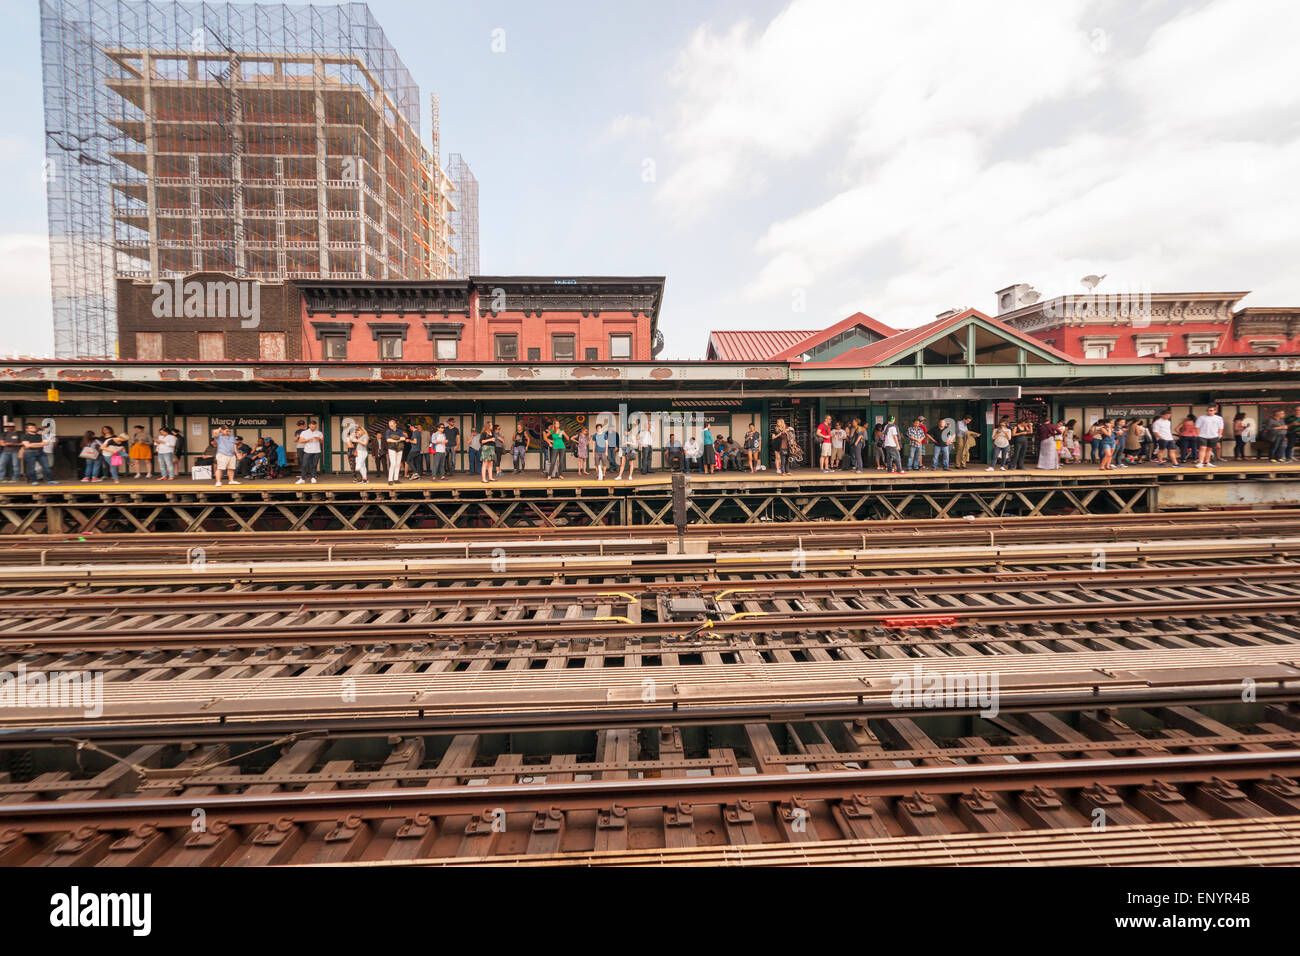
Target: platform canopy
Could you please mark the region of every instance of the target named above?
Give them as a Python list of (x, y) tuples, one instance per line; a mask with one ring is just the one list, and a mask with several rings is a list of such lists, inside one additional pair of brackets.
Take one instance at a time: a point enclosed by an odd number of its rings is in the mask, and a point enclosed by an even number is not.
[(924, 325), (895, 333), (870, 344), (854, 348), (826, 361), (791, 361), (791, 381), (810, 381), (853, 378), (881, 381), (1012, 378), (1017, 379), (1053, 379), (1115, 374), (1115, 365), (1132, 364), (1135, 372), (1153, 364), (1144, 360), (1095, 360), (1075, 358), (972, 308), (946, 315)]

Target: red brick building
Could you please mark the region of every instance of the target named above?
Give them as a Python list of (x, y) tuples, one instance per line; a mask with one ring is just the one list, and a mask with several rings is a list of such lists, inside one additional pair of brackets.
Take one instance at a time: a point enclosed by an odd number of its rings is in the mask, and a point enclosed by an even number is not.
[(1247, 292), (1164, 293), (1103, 291), (1100, 287), (1089, 293), (1056, 297), (1021, 305), (1020, 287), (1014, 286), (998, 291), (998, 320), (1071, 356), (1090, 359), (1159, 358), (1216, 355), (1300, 354), (1300, 308), (1236, 308)]
[(653, 360), (660, 341), (657, 323), (664, 285), (664, 277), (476, 277), (467, 280), (365, 281), (298, 280), (271, 284), (209, 273), (159, 282), (118, 280), (118, 324), (122, 358), (161, 361), (395, 361), (428, 363), (551, 362), (620, 362)]

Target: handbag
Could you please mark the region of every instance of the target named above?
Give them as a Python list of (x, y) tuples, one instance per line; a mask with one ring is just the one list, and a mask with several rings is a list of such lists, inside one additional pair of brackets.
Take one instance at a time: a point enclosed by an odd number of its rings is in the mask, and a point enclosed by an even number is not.
[(119, 454), (113, 454), (110, 459), (110, 465), (114, 467), (121, 467), (124, 463), (123, 457)]
[(97, 459), (100, 455), (99, 450), (93, 446), (86, 446), (81, 449), (79, 456), (80, 458), (90, 460)]

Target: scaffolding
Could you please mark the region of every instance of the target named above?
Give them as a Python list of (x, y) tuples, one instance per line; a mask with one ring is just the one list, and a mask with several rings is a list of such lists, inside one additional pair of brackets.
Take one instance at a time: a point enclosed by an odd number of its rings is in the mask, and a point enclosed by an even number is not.
[(420, 139), (419, 89), (365, 4), (311, 5), (151, 2), (129, 0), (41, 0), (46, 132), (46, 156), (56, 357), (115, 357), (116, 351), (115, 277), (165, 278), (204, 270), (250, 278), (420, 279), (452, 276), (450, 178)]
[(478, 182), (460, 153), (451, 153), (448, 158), (447, 172), (456, 192), (456, 199), (451, 215), (452, 242), (455, 266), (454, 273), (457, 277), (481, 276), (478, 227), (479, 215), (479, 189)]

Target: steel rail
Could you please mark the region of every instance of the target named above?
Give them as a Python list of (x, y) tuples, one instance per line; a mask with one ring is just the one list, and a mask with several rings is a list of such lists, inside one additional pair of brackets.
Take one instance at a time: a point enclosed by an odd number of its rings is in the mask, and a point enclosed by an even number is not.
[(786, 802), (795, 797), (810, 800), (907, 796), (914, 793), (959, 794), (976, 789), (992, 792), (1107, 786), (1138, 786), (1156, 783), (1204, 783), (1216, 778), (1233, 781), (1300, 775), (1300, 749), (1282, 751), (1176, 755), (985, 764), (679, 778), (653, 778), (532, 785), (501, 785), (225, 795), (212, 793), (201, 797), (142, 797), (135, 794), (123, 799), (66, 800), (0, 804), (0, 825), (18, 829), (23, 835), (64, 832), (81, 827), (118, 830), (148, 823), (160, 828), (191, 827), (195, 805), (201, 805), (210, 821), (236, 825), (263, 824), (283, 819), (292, 824), (337, 821), (341, 816), (356, 815), (368, 821), (404, 820), (416, 814), (441, 817), (478, 814), (487, 808), (516, 812), (592, 810), (618, 806), (628, 809), (749, 802)]
[(1149, 583), (1162, 584), (1185, 578), (1222, 584), (1263, 580), (1271, 584), (1300, 582), (1300, 562), (1226, 565), (1120, 566), (1103, 571), (1055, 570), (842, 577), (745, 580), (635, 581), (584, 584), (564, 582), (529, 585), (495, 585), (487, 596), (482, 586), (395, 586), (379, 590), (336, 589), (331, 591), (297, 588), (270, 590), (233, 589), (216, 591), (107, 594), (81, 589), (75, 592), (57, 591), (35, 595), (0, 593), (0, 609), (14, 613), (32, 611), (49, 618), (61, 611), (93, 607), (105, 618), (115, 613), (132, 614), (162, 608), (172, 613), (221, 611), (231, 612), (253, 604), (259, 612), (296, 612), (362, 604), (367, 611), (406, 607), (421, 610), (459, 606), (468, 601), (506, 605), (523, 600), (543, 600), (552, 605), (565, 601), (675, 594), (690, 592), (741, 599), (777, 595), (856, 597), (868, 592), (923, 593), (951, 590), (956, 584), (963, 593), (999, 593), (1031, 585), (1046, 588), (1073, 586), (1108, 589)]
[[(975, 607), (770, 613), (763, 616), (714, 621), (707, 619), (643, 623), (584, 619), (537, 619), (437, 622), (391, 622), (359, 625), (353, 643), (471, 636), (485, 640), (499, 640), (550, 632), (569, 638), (686, 637), (704, 626), (711, 634), (772, 633), (881, 627), (902, 616), (917, 621), (912, 627), (1108, 621), (1187, 614), (1192, 609), (1199, 617), (1284, 615), (1300, 613), (1300, 602), (1295, 598), (1257, 597), (1211, 600), (1188, 596), (1176, 600), (1092, 602), (1086, 605), (1063, 604), (1000, 608)], [(249, 632), (241, 623), (226, 626), (182, 627), (168, 631), (109, 632), (92, 625), (47, 632), (0, 635), (0, 649), (85, 650), (94, 648), (142, 646), (159, 648), (278, 646), (315, 643), (346, 644), (350, 642), (337, 625), (276, 624), (272, 629)]]

